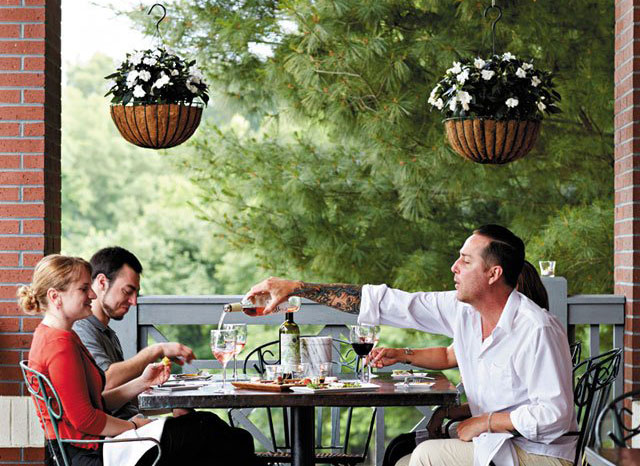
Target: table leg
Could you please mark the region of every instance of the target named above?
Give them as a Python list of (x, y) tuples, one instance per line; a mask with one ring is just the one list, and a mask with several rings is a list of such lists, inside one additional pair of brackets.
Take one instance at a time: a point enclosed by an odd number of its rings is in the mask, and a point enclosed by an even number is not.
[(314, 406), (296, 406), (291, 408), (292, 436), (292, 466), (313, 466), (315, 455), (314, 428)]

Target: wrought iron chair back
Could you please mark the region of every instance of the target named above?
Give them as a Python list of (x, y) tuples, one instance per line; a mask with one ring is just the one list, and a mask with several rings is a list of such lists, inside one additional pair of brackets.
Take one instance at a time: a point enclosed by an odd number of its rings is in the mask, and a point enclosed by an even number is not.
[(33, 400), (46, 437), (47, 437), (47, 422), (43, 411), (46, 410), (51, 427), (54, 433), (57, 449), (53, 447), (53, 439), (48, 439), (47, 444), (50, 453), (56, 464), (60, 466), (71, 466), (71, 461), (64, 446), (69, 443), (78, 444), (113, 443), (123, 443), (136, 441), (151, 441), (157, 446), (157, 455), (151, 466), (155, 466), (161, 457), (161, 445), (156, 439), (148, 437), (139, 437), (131, 439), (113, 439), (91, 440), (65, 439), (60, 437), (59, 426), (63, 416), (62, 404), (58, 395), (50, 380), (43, 374), (33, 369), (28, 367), (28, 361), (24, 360), (19, 363), (26, 386)]
[(615, 348), (599, 355), (587, 359), (578, 364), (574, 369), (575, 386), (574, 391), (574, 400), (579, 428), (578, 441), (574, 463), (576, 465), (581, 464), (585, 447), (592, 443), (597, 415), (602, 411), (610, 396), (612, 384), (618, 373), (620, 366), (622, 354), (622, 348)]
[[(334, 453), (316, 453), (316, 463), (325, 463), (351, 465), (366, 461), (375, 422), (376, 409), (371, 407), (372, 413), (368, 428), (368, 433), (362, 454), (349, 454), (349, 443), (351, 432), (351, 423), (353, 416), (353, 407), (348, 407), (345, 425), (345, 431), (343, 439), (337, 439), (332, 435), (332, 445), (322, 445), (322, 417), (317, 419), (316, 450), (328, 450)], [(252, 368), (258, 375), (263, 375), (266, 371), (265, 366), (273, 364), (279, 364), (278, 340), (274, 340), (257, 347), (246, 355), (243, 365), (243, 371), (246, 375)], [(334, 374), (346, 372), (356, 374), (357, 370), (358, 356), (353, 350), (349, 342), (339, 339), (333, 338), (332, 362)], [(278, 445), (275, 432), (271, 408), (266, 407), (273, 452), (291, 451), (289, 428), (284, 428), (284, 445)], [(337, 414), (332, 411), (332, 428), (337, 429), (336, 422), (339, 426), (339, 408), (329, 408), (333, 410), (338, 410)], [(283, 422), (285, 426), (289, 426), (287, 410), (283, 407)], [(280, 455), (281, 463), (291, 462), (287, 455)]]
[(581, 359), (582, 345), (580, 341), (576, 341), (570, 345), (570, 350), (572, 362), (573, 367), (576, 367), (578, 363), (579, 364)]
[(605, 437), (612, 441), (616, 447), (623, 448), (628, 447), (627, 441), (640, 434), (640, 423), (633, 425), (632, 411), (626, 406), (626, 402), (634, 399), (640, 397), (640, 390), (634, 390), (623, 394), (611, 401), (599, 414), (597, 418), (595, 430), (595, 443), (596, 449), (603, 447), (602, 435), (605, 422), (607, 418), (611, 418), (612, 424), (612, 429), (606, 432)]

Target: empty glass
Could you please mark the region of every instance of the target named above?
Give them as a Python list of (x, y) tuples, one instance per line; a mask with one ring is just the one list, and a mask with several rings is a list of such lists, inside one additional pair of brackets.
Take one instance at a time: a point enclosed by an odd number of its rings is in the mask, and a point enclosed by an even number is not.
[(541, 276), (554, 277), (555, 275), (555, 268), (556, 262), (554, 261), (542, 260), (540, 261), (539, 262), (540, 272)]

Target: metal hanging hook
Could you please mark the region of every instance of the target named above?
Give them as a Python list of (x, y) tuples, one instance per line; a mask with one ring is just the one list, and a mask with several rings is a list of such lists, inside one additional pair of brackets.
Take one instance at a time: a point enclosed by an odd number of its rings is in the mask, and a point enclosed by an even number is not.
[(483, 16), (486, 18), (490, 10), (495, 9), (498, 11), (498, 15), (492, 23), (491, 27), (492, 31), (492, 54), (495, 55), (495, 32), (496, 26), (502, 17), (502, 9), (495, 4), (495, 0), (492, 0), (491, 5), (487, 7), (484, 11)]
[(147, 13), (147, 15), (151, 15), (151, 14), (153, 10), (156, 6), (160, 7), (163, 11), (162, 12), (162, 16), (156, 23), (156, 30), (157, 34), (161, 40), (162, 41), (164, 41), (164, 39), (161, 32), (160, 31), (159, 26), (162, 21), (166, 18), (166, 14), (167, 10), (166, 10), (165, 6), (159, 3), (155, 3), (157, 4), (152, 5)]

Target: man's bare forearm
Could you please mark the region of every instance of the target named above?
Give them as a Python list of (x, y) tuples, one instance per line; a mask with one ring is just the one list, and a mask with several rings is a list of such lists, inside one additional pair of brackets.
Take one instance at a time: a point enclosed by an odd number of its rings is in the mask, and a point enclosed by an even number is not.
[(345, 312), (353, 314), (358, 314), (360, 309), (362, 286), (349, 284), (321, 284), (300, 282), (300, 286), (296, 287), (292, 294), (309, 299), (315, 302), (321, 303)]

